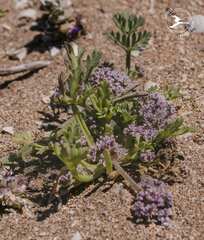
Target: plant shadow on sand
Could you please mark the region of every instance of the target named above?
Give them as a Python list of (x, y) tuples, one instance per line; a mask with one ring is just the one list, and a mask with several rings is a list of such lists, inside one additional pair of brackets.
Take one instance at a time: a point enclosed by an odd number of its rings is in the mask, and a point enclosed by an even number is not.
[[(32, 202), (34, 207), (33, 211), (37, 221), (42, 221), (49, 217), (50, 215), (55, 213), (59, 210), (60, 206), (66, 204), (68, 200), (72, 197), (80, 194), (84, 190), (86, 186), (81, 185), (75, 189), (71, 189), (56, 185), (59, 176), (63, 168), (63, 164), (57, 159), (52, 156), (45, 158), (35, 158), (27, 160), (26, 161), (17, 159), (16, 155), (10, 155), (10, 160), (9, 158), (11, 168), (16, 168), (15, 173), (18, 175), (23, 175), (27, 178), (28, 186), (26, 192), (26, 198)], [(6, 213), (5, 211), (1, 213)], [(18, 166), (18, 168), (15, 167)]]
[(0, 91), (5, 89), (9, 87), (9, 85), (13, 83), (14, 82), (18, 81), (22, 81), (26, 79), (28, 79), (32, 76), (34, 76), (32, 75), (38, 71), (39, 70), (35, 70), (30, 72), (24, 73), (24, 74), (17, 77), (13, 79), (4, 81), (4, 82), (0, 84)]
[(81, 16), (77, 16), (72, 18), (68, 21), (61, 25), (57, 24), (55, 24), (49, 21), (49, 14), (44, 13), (41, 17), (40, 17), (36, 20), (36, 24), (30, 28), (31, 31), (35, 31), (39, 33), (29, 42), (24, 45), (24, 46), (27, 50), (28, 55), (29, 54), (33, 52), (46, 53), (44, 52), (48, 51), (54, 47), (61, 49), (64, 45), (65, 42), (69, 42), (74, 40), (81, 35), (85, 35), (85, 30), (81, 22)]
[[(60, 175), (66, 171), (65, 167), (61, 161), (52, 155), (40, 156), (41, 157), (36, 156), (22, 159), (19, 155), (15, 153), (10, 153), (7, 164), (13, 169), (16, 175), (23, 175), (27, 179), (27, 183), (26, 198), (30, 200), (33, 204), (33, 212), (35, 217), (37, 221), (43, 221), (51, 215), (55, 213), (59, 210), (61, 206), (66, 204), (70, 199), (81, 194), (90, 184), (80, 184), (75, 187), (65, 186), (58, 184), (58, 179)], [(46, 111), (42, 112), (42, 116), (41, 120), (47, 126), (41, 128), (45, 133), (50, 131), (50, 125), (52, 130), (56, 129), (57, 127), (55, 124), (52, 128), (52, 123), (62, 122), (58, 117)], [(86, 197), (87, 197), (97, 190), (99, 187), (103, 185), (106, 180), (105, 177), (102, 182), (94, 181), (94, 189), (87, 193)], [(2, 214), (5, 214), (7, 211), (2, 208)]]

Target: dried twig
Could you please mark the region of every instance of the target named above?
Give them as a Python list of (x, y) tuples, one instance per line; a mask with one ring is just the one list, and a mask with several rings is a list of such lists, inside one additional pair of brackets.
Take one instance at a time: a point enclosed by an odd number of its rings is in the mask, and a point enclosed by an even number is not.
[(150, 14), (154, 14), (155, 12), (155, 0), (150, 0), (150, 9), (149, 10)]
[(113, 102), (115, 103), (120, 102), (120, 101), (129, 99), (137, 97), (144, 97), (148, 95), (147, 93), (139, 93), (135, 92), (137, 93), (133, 93), (125, 95), (119, 97), (114, 99)]
[(51, 62), (49, 61), (35, 61), (37, 62), (26, 63), (28, 64), (23, 64), (16, 66), (8, 68), (0, 68), (0, 76), (4, 76), (18, 73), (28, 71), (34, 71), (48, 66)]
[(137, 84), (134, 84), (130, 87), (127, 89), (126, 90), (123, 94), (120, 95), (120, 97), (129, 93), (139, 86), (141, 84), (135, 83)]
[(116, 170), (126, 181), (129, 185), (130, 188), (136, 193), (140, 191), (141, 189), (141, 187), (135, 182), (131, 176), (129, 176), (129, 174), (122, 168), (118, 162), (113, 160), (113, 164)]

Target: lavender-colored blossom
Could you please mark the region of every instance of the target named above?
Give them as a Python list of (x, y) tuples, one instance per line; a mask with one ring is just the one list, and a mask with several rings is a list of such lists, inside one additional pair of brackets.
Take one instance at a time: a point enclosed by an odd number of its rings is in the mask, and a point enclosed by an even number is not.
[(97, 127), (96, 122), (96, 120), (91, 116), (89, 116), (87, 120), (88, 125), (90, 129), (95, 129)]
[(145, 178), (141, 181), (140, 186), (141, 186), (143, 190), (139, 192), (137, 196), (136, 201), (133, 207), (133, 213), (136, 221), (139, 222), (154, 222), (158, 224), (164, 225), (168, 225), (172, 216), (172, 212), (171, 209), (173, 205), (172, 195), (171, 193), (167, 191), (166, 186), (164, 183), (158, 180), (150, 178)]
[(152, 162), (156, 157), (156, 155), (154, 151), (150, 150), (146, 150), (146, 151), (140, 153), (140, 160), (143, 162)]
[(94, 163), (97, 162), (97, 148), (95, 147), (91, 147), (89, 150), (88, 155), (87, 156), (90, 161)]
[(124, 92), (125, 88), (132, 83), (128, 76), (126, 74), (113, 69), (110, 67), (106, 66), (102, 66), (97, 68), (90, 78), (90, 82), (94, 85), (99, 85), (101, 81), (102, 81), (106, 80), (109, 85), (110, 89), (112, 90), (113, 94), (118, 95)]
[(50, 104), (49, 102), (50, 107), (54, 110), (55, 109), (60, 108), (62, 107), (60, 103), (58, 103), (59, 100), (62, 93), (61, 92), (58, 86), (57, 88), (55, 88), (53, 93), (50, 97)]
[(69, 41), (72, 41), (77, 38), (78, 34), (82, 31), (83, 28), (82, 25), (76, 25), (74, 26), (68, 31), (67, 36)]
[(118, 158), (122, 158), (127, 154), (127, 150), (120, 145), (120, 144), (116, 142), (116, 140), (114, 136), (104, 136), (97, 139), (95, 147), (92, 147), (89, 152), (88, 154), (88, 158), (93, 162), (97, 162), (98, 161), (102, 163), (104, 161), (103, 152), (106, 149), (110, 151), (111, 155), (117, 156)]
[(71, 173), (69, 172), (66, 173), (60, 176), (58, 180), (60, 184), (64, 185), (65, 184), (71, 181)]
[(87, 146), (87, 141), (85, 136), (81, 136), (76, 142), (78, 144), (82, 147)]
[(151, 140), (157, 135), (158, 131), (154, 128), (153, 128), (146, 126), (138, 125), (134, 124), (130, 124), (127, 128), (124, 129), (124, 133), (125, 135), (129, 135), (133, 137), (141, 137), (145, 140)]
[(158, 130), (163, 128), (168, 124), (175, 112), (175, 108), (171, 105), (168, 102), (164, 96), (158, 93), (151, 93), (142, 103), (139, 112), (140, 116), (143, 118), (144, 124), (144, 125), (158, 129)]

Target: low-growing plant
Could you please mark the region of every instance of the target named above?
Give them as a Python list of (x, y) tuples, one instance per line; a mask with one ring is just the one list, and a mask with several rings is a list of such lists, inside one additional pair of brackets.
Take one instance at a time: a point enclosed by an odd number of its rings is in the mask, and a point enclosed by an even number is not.
[(112, 31), (108, 34), (109, 38), (113, 41), (125, 51), (126, 55), (126, 70), (128, 74), (133, 74), (137, 73), (137, 69), (132, 70), (131, 67), (131, 56), (133, 56), (139, 51), (144, 49), (148, 43), (151, 36), (150, 32), (144, 31), (138, 31), (138, 27), (139, 28), (143, 27), (144, 23), (144, 18), (140, 16), (138, 17), (134, 15), (131, 15), (127, 13), (117, 13), (113, 16), (113, 20), (117, 29), (117, 31), (116, 32)]
[[(111, 64), (101, 62), (102, 54), (94, 49), (90, 55), (85, 55), (85, 51), (75, 44), (71, 44), (65, 47), (67, 54), (65, 73), (60, 74), (58, 87), (52, 97), (50, 105), (55, 115), (58, 117), (63, 110), (67, 115), (67, 120), (55, 130), (51, 131), (50, 135), (33, 143), (29, 133), (16, 137), (15, 140), (23, 146), (17, 156), (25, 160), (29, 155), (37, 157), (44, 157), (48, 158), (52, 156), (62, 161), (69, 171), (68, 178), (70, 186), (75, 186), (81, 183), (86, 183), (91, 182), (104, 175), (112, 178), (120, 174), (136, 192), (141, 189), (123, 168), (125, 167), (131, 167), (135, 174), (144, 175), (150, 175), (159, 178), (161, 177), (160, 172), (162, 165), (162, 177), (165, 173), (165, 170), (170, 168), (172, 164), (167, 167), (160, 157), (161, 151), (169, 141), (177, 136), (188, 132), (189, 128), (184, 126), (182, 118), (176, 118), (176, 110), (170, 101), (168, 101), (162, 93), (157, 91), (140, 92), (136, 89), (138, 85), (133, 82), (128, 75), (113, 68)], [(126, 67), (129, 74), (130, 68), (130, 56), (131, 52), (141, 45), (145, 45), (150, 36), (147, 32), (141, 33), (137, 36), (135, 32), (137, 28), (143, 25), (143, 19), (132, 16), (126, 18), (125, 15), (117, 14), (113, 17), (115, 22), (125, 35), (113, 34), (110, 35), (118, 41), (121, 37), (121, 45), (129, 44), (126, 49), (127, 56)], [(159, 210), (161, 217), (158, 221), (163, 222), (162, 217), (166, 216), (161, 215)], [(138, 216), (137, 204), (135, 208)], [(158, 210), (156, 205), (153, 211)], [(128, 36), (126, 41), (124, 36)], [(141, 212), (140, 217), (144, 217)]]
[[(115, 164), (123, 166), (136, 163), (148, 169), (154, 161), (160, 161), (157, 157), (157, 152), (164, 146), (165, 141), (184, 133), (188, 131), (188, 128), (184, 127), (182, 119), (175, 117), (175, 108), (165, 98), (161, 93), (138, 93), (133, 86), (126, 86), (130, 81), (129, 77), (122, 73), (104, 65), (98, 66), (101, 58), (101, 54), (95, 50), (83, 60), (84, 51), (75, 45), (65, 49), (67, 49), (68, 58), (66, 64), (66, 72), (60, 75), (59, 81), (59, 85), (51, 100), (52, 109), (64, 109), (68, 114), (68, 120), (58, 129), (52, 132), (49, 137), (42, 141), (43, 143), (36, 143), (29, 145), (36, 154), (52, 154), (62, 161), (67, 167), (77, 182), (90, 182), (105, 173), (111, 175)], [(29, 152), (25, 144), (24, 149)]]

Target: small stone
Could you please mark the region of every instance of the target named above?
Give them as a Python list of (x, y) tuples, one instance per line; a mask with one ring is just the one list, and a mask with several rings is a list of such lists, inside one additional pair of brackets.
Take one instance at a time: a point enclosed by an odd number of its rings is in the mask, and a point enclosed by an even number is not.
[(8, 24), (2, 24), (2, 28), (5, 30), (10, 32), (12, 29)]
[(35, 121), (35, 124), (39, 127), (41, 127), (43, 123), (41, 122), (43, 121)]
[(18, 16), (19, 19), (24, 19), (22, 18), (36, 20), (37, 18), (37, 11), (31, 8), (29, 9), (23, 10)]
[(27, 7), (34, 5), (33, 4), (32, 0), (15, 0), (14, 3), (15, 1), (15, 5), (16, 9), (23, 9)]
[(43, 237), (47, 235), (47, 232), (41, 232), (40, 231), (39, 236), (41, 236)]
[(198, 103), (198, 104), (203, 105), (204, 105), (204, 97), (201, 97), (197, 99)]
[(115, 183), (113, 187), (113, 192), (117, 195), (121, 195), (122, 192), (124, 188), (123, 189), (123, 184), (121, 183)]
[(202, 73), (198, 75), (199, 80), (200, 79), (204, 79), (204, 73)]
[(154, 0), (150, 0), (150, 7), (149, 12), (151, 15), (155, 14), (155, 1)]
[(158, 89), (159, 88), (159, 84), (151, 81), (149, 81), (145, 83), (144, 86), (144, 90), (147, 91), (152, 88), (157, 88)]
[(182, 74), (181, 82), (182, 81), (183, 82), (187, 82), (188, 76), (187, 74)]
[(77, 231), (78, 232), (74, 233), (73, 238), (72, 236), (71, 240), (82, 240), (81, 234)]
[(50, 50), (50, 54), (52, 58), (53, 57), (59, 54), (60, 53), (60, 49), (56, 47), (52, 47)]
[(10, 126), (8, 127), (6, 127), (2, 128), (2, 133), (6, 133), (12, 135), (14, 134), (14, 128)]
[(92, 33), (88, 33), (86, 36), (87, 41), (88, 40), (90, 40), (94, 39), (93, 34)]
[(72, 6), (72, 1), (70, 0), (60, 0), (61, 7), (64, 8), (62, 9), (68, 8)]
[(16, 49), (18, 50), (12, 50), (6, 54), (8, 55), (10, 59), (22, 61), (27, 55), (27, 48), (23, 47), (25, 48)]
[(177, 137), (177, 138), (181, 140), (188, 141), (192, 140), (192, 138), (193, 134), (189, 132), (190, 133), (186, 133), (182, 135)]
[(48, 6), (58, 6), (62, 8), (63, 9), (70, 8), (72, 5), (72, 1), (70, 0), (58, 0), (60, 1), (54, 0), (40, 0), (40, 1), (42, 5), (42, 6), (46, 8)]
[(48, 104), (50, 103), (50, 97), (48, 96), (43, 96), (42, 101), (43, 103)]

